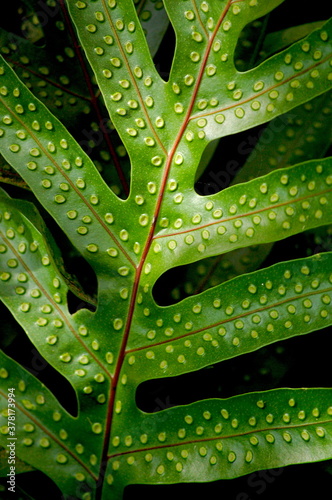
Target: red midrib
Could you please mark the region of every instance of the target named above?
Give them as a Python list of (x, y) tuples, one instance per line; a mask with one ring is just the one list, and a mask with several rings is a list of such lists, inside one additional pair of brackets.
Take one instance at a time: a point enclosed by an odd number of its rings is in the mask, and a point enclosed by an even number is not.
[[(332, 291), (332, 287), (331, 287), (320, 290), (313, 291), (311, 292), (307, 292), (303, 294), (289, 297), (283, 300), (277, 301), (264, 307), (260, 307), (253, 310), (246, 311), (245, 313), (239, 314), (208, 325), (187, 333), (163, 340), (155, 343), (152, 343), (148, 346), (151, 348), (170, 343), (175, 342), (179, 340), (217, 327), (221, 325), (233, 322), (237, 320), (249, 317), (261, 312), (267, 311), (276, 307), (279, 307), (290, 302), (295, 302), (302, 299), (316, 295), (327, 293), (329, 293)], [(137, 352), (146, 349), (146, 346), (142, 347), (138, 347), (127, 351), (128, 353)]]
[(12, 252), (15, 257), (20, 263), (35, 284), (41, 291), (55, 310), (66, 326), (71, 333), (82, 346), (86, 352), (90, 355), (93, 361), (105, 372), (107, 376), (111, 376), (109, 372), (105, 367), (98, 359), (95, 354), (77, 333), (76, 330), (69, 320), (67, 316), (63, 311), (59, 305), (52, 296), (46, 289), (29, 267), (13, 245), (10, 240), (9, 241), (0, 230), (0, 236), (6, 245)]
[[(203, 75), (207, 60), (210, 53), (212, 44), (221, 24), (225, 17), (232, 3), (239, 0), (228, 0), (227, 4), (219, 19), (208, 43), (206, 49), (188, 108), (182, 124), (174, 142), (173, 146), (169, 152), (163, 175), (152, 222), (140, 262), (136, 268), (135, 276), (124, 334), (113, 379), (113, 383), (110, 390), (110, 396), (107, 414), (104, 442), (101, 463), (101, 475), (104, 469), (102, 469), (107, 462), (108, 449), (111, 432), (112, 418), (114, 408), (117, 384), (126, 353), (127, 343), (131, 328), (132, 321), (134, 313), (138, 289), (143, 268), (154, 237), (156, 225), (161, 208), (161, 206), (173, 158), (179, 144), (182, 138), (189, 121)], [(101, 487), (97, 493), (97, 499), (101, 499), (102, 489)]]

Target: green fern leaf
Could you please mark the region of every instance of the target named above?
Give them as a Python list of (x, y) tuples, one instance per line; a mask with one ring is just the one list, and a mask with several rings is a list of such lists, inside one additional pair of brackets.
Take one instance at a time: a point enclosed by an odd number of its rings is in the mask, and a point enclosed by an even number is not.
[[(282, 1), (237, 0), (136, 2), (129, 0), (61, 0), (52, 7), (59, 7), (74, 41), (77, 36), (93, 71), (107, 112), (129, 156), (131, 167), (128, 197), (117, 196), (112, 182), (55, 113), (26, 86), (2, 56), (0, 68), (0, 152), (31, 191), (21, 200), (16, 192), (0, 190), (0, 290), (2, 302), (42, 357), (76, 394), (77, 412), (69, 413), (46, 386), (8, 353), (6, 344), (0, 360), (0, 445), (5, 449), (9, 441), (20, 462), (43, 472), (56, 484), (64, 498), (86, 500), (121, 499), (126, 485), (213, 481), (234, 478), (262, 469), (332, 459), (332, 389), (277, 389), (239, 395), (225, 399), (207, 399), (149, 414), (136, 403), (137, 390), (143, 382), (183, 375), (254, 351), (277, 342), (311, 333), (313, 341), (322, 329), (331, 325), (332, 253), (326, 252), (270, 265), (208, 288), (198, 287), (190, 296), (171, 305), (162, 304), (156, 295), (157, 282), (167, 271), (256, 246), (277, 242), (332, 223), (332, 158), (324, 156), (331, 138), (328, 128), (312, 148), (297, 154), (292, 141), (282, 162), (270, 147), (261, 154), (262, 169), (258, 172), (254, 151), (244, 166), (242, 181), (204, 197), (195, 190), (195, 180), (214, 153), (216, 141), (296, 112), (300, 120), (313, 105), (315, 118), (328, 125), (331, 79), (331, 20), (319, 25), (305, 37), (243, 72), (236, 65), (237, 44), (245, 27), (280, 5)], [(62, 234), (66, 235), (75, 252), (89, 264), (98, 281), (96, 302), (73, 284), (62, 260)], [(175, 50), (168, 81), (159, 74), (153, 59), (170, 20), (176, 36)], [(94, 311), (84, 305), (72, 311), (71, 292), (97, 306)], [(47, 228), (45, 211), (56, 221), (56, 227)], [(276, 143), (281, 154), (287, 140), (281, 136)], [(264, 130), (255, 154), (269, 131), (274, 121)], [(293, 117), (285, 116), (285, 131)], [(88, 70), (85, 81), (92, 85)]]

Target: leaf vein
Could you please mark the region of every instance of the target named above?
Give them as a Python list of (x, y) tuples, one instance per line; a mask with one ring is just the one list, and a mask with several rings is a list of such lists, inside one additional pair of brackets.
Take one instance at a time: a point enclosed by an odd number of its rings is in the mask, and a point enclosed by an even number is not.
[(11, 250), (17, 259), (19, 261), (36, 285), (42, 292), (50, 303), (61, 317), (67, 327), (70, 331), (98, 365), (108, 376), (112, 376), (107, 370), (100, 362), (93, 352), (82, 340), (82, 338), (78, 335), (73, 326), (66, 315), (58, 305), (53, 298), (47, 291), (42, 284), (36, 277), (29, 267), (24, 261), (21, 256), (16, 250), (9, 240), (5, 237), (1, 230), (0, 235), (4, 242)]
[(167, 233), (160, 235), (154, 236), (154, 239), (159, 239), (167, 237), (171, 237), (195, 231), (218, 224), (224, 223), (233, 220), (251, 216), (257, 214), (262, 213), (266, 211), (271, 210), (285, 206), (303, 201), (308, 199), (318, 197), (324, 194), (332, 192), (332, 189), (327, 189), (318, 193), (314, 193), (314, 194), (297, 198), (292, 199), (292, 200), (262, 208), (254, 211), (236, 215), (201, 225), (195, 227), (190, 229), (172, 233)]
[(106, 5), (105, 0), (101, 0), (104, 10), (105, 14), (110, 25), (112, 29), (114, 36), (117, 41), (117, 45), (121, 53), (121, 55), (125, 63), (128, 73), (129, 74), (142, 108), (144, 115), (153, 134), (157, 142), (165, 154), (167, 155), (167, 151), (164, 145), (154, 127), (150, 118), (150, 116), (147, 110), (140, 90), (134, 77), (132, 69), (122, 45), (116, 30), (112, 19), (109, 13)]
[[(15, 404), (17, 409), (20, 411), (28, 418), (40, 429), (46, 434), (58, 445), (71, 456), (74, 460), (78, 462), (94, 480), (98, 480), (96, 476), (84, 463), (81, 459), (66, 446), (63, 442), (58, 439), (56, 435), (50, 432), (48, 427), (46, 427), (36, 418), (32, 416), (30, 412), (26, 411), (20, 404), (16, 402)], [(0, 394), (7, 400), (7, 395), (2, 391), (0, 389)]]
[(0, 101), (3, 105), (29, 134), (33, 139), (41, 150), (45, 155), (52, 163), (60, 174), (65, 178), (68, 183), (81, 200), (91, 212), (93, 216), (103, 228), (117, 246), (122, 253), (127, 259), (134, 268), (135, 264), (129, 255), (112, 232), (109, 229), (98, 214), (84, 196), (78, 189), (67, 174), (60, 166), (55, 159), (54, 159), (32, 131), (19, 117), (10, 107), (6, 105), (2, 98)]
[(240, 433), (234, 434), (230, 434), (222, 436), (217, 436), (198, 439), (194, 439), (186, 441), (161, 445), (153, 446), (145, 448), (140, 448), (135, 450), (125, 451), (115, 454), (110, 455), (108, 458), (109, 459), (124, 455), (148, 451), (169, 448), (205, 442), (215, 441), (234, 438), (266, 432), (291, 429), (295, 429), (317, 425), (321, 425), (328, 424), (332, 423), (332, 419), (328, 419), (328, 420), (313, 422), (280, 426), (274, 426), (258, 429), (254, 429)]
[(212, 116), (218, 113), (229, 110), (241, 105), (245, 104), (266, 94), (272, 90), (280, 87), (296, 78), (305, 74), (315, 68), (331, 59), (332, 55), (328, 55), (322, 60), (295, 74), (280, 82), (275, 84), (260, 92), (254, 93), (256, 94), (252, 96), (232, 104), (214, 110), (210, 112), (203, 113), (199, 113), (191, 116), (188, 121), (208, 116)]
[(198, 329), (194, 331), (190, 332), (158, 342), (143, 346), (131, 349), (126, 351), (126, 355), (127, 354), (162, 345), (182, 339), (205, 331), (219, 326), (225, 324), (232, 322), (238, 319), (241, 319), (260, 312), (266, 311), (272, 308), (281, 306), (290, 302), (315, 295), (331, 292), (332, 291), (332, 287), (324, 289), (297, 295), (288, 298), (281, 301), (275, 302), (264, 307), (253, 309), (255, 310), (250, 310), (243, 313), (206, 326)]

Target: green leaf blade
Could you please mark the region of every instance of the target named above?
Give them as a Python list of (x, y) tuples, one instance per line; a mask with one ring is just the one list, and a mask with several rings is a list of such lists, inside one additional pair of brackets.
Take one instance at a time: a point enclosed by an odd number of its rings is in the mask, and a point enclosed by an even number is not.
[[(63, 52), (62, 61), (57, 60), (55, 54), (50, 61), (50, 53), (26, 40), (11, 33), (8, 33), (1, 29), (0, 32), (0, 40), (1, 46), (7, 48), (7, 54), (3, 54), (6, 60), (11, 65), (21, 80), (29, 82), (30, 90), (55, 114), (69, 125), (73, 125), (75, 118), (83, 117), (89, 106), (90, 95), (82, 84), (82, 73), (78, 64), (74, 75), (69, 77), (66, 75), (71, 75), (71, 71), (72, 65), (77, 63), (73, 49), (67, 47), (67, 50)], [(57, 47), (60, 52), (62, 47)]]
[[(84, 7), (78, 7), (77, 3), (69, 2), (69, 8), (73, 19), (80, 19), (79, 36), (94, 71), (107, 108), (118, 131), (126, 143), (126, 147), (130, 156), (135, 158), (138, 154), (151, 155), (151, 149), (159, 150), (159, 154), (165, 155), (164, 137), (161, 114), (164, 109), (162, 102), (164, 84), (155, 68), (140, 24), (133, 3), (127, 0), (109, 5), (104, 0), (100, 0), (97, 4), (84, 4)], [(92, 57), (97, 53), (99, 57)], [(150, 164), (151, 157), (147, 160)]]
[[(145, 446), (140, 441), (139, 430), (132, 436), (133, 445), (129, 451), (121, 444), (111, 454), (109, 467), (110, 483), (126, 485), (129, 471), (134, 483), (141, 483), (143, 478), (147, 484), (167, 484), (181, 482), (202, 482), (234, 478), (261, 469), (282, 467), (295, 463), (315, 462), (331, 458), (332, 422), (331, 389), (279, 389), (258, 393), (253, 393), (222, 400), (213, 399), (171, 409), (152, 415), (142, 415), (142, 423), (147, 418), (155, 431), (153, 435), (147, 433)], [(113, 485), (105, 486), (104, 498), (111, 494)]]
[[(332, 223), (332, 158), (307, 161), (230, 187), (214, 195), (200, 196), (194, 189), (199, 166), (209, 161), (211, 151), (205, 150), (210, 142), (266, 122), (317, 96), (321, 98), (331, 87), (330, 52), (331, 22), (250, 70), (241, 72), (235, 61), (242, 28), (283, 2), (279, 0), (210, 0), (206, 2), (165, 0), (164, 4), (176, 36), (175, 54), (168, 82), (163, 80), (155, 67), (144, 29), (145, 8), (161, 6), (160, 2), (133, 0), (63, 0), (51, 3), (48, 16), (59, 6), (84, 76), (88, 99), (97, 118), (90, 133), (75, 129), (75, 137), (88, 136), (91, 159), (52, 113), (28, 89), (4, 61), (0, 68), (0, 143), (4, 156), (31, 189), (26, 198), (36, 197), (67, 235), (75, 248), (67, 262), (81, 254), (93, 268), (99, 285), (95, 313), (75, 300), (58, 263), (59, 249), (31, 206), (0, 194), (2, 240), (0, 247), (2, 300), (45, 360), (70, 382), (78, 401), (77, 417), (63, 413), (53, 395), (43, 415), (38, 380), (24, 385), (18, 365), (5, 356), (0, 371), (2, 397), (1, 410), (6, 408), (6, 383), (15, 384), (20, 392), (17, 408), (21, 419), (27, 418), (18, 434), (21, 459), (28, 463), (31, 449), (31, 466), (46, 458), (40, 469), (54, 479), (64, 495), (82, 500), (121, 499), (126, 484), (201, 481), (235, 477), (263, 468), (331, 458), (332, 408), (330, 389), (309, 391), (282, 390), (238, 396), (227, 400), (210, 400), (169, 409), (153, 416), (141, 410), (138, 385), (146, 381), (183, 375), (285, 339), (310, 333), (331, 325), (332, 275), (331, 253), (285, 262), (242, 276), (163, 308), (157, 301), (157, 280), (165, 271), (257, 245), (272, 242)], [(101, 119), (102, 98), (110, 115), (109, 130), (124, 142), (120, 153), (129, 155), (124, 176)], [(6, 411), (1, 411), (0, 446), (5, 442), (8, 431)], [(100, 94), (83, 62), (82, 45), (96, 77)], [(111, 158), (115, 163), (123, 185), (117, 191), (114, 185)], [(50, 455), (41, 457), (42, 440), (48, 432)], [(33, 12), (42, 5), (38, 0), (23, 0)], [(327, 132), (317, 143), (331, 140)], [(61, 476), (62, 464), (67, 464), (66, 473)], [(80, 85), (78, 71), (73, 81)], [(125, 185), (130, 175), (130, 192)], [(115, 193), (128, 196), (123, 201)], [(51, 85), (59, 80), (55, 73)], [(311, 336), (319, 343), (319, 334)]]
[(295, 42), (311, 33), (315, 29), (319, 28), (325, 23), (322, 21), (315, 21), (317, 22), (307, 23), (302, 25), (291, 27), (287, 29), (275, 32), (270, 33), (265, 37), (264, 42), (262, 48), (262, 52), (265, 57), (285, 48)]
[[(94, 343), (87, 337), (91, 321), (91, 314), (84, 310), (74, 316), (69, 313), (67, 303), (67, 287), (53, 260), (52, 255), (44, 240), (32, 223), (21, 214), (13, 200), (0, 199), (0, 204), (2, 217), (0, 235), (1, 235), (0, 284), (2, 300), (47, 361), (66, 377), (78, 392), (82, 410), (90, 404), (86, 397), (85, 387), (96, 387), (96, 379), (102, 378), (106, 386), (111, 375), (111, 366), (107, 363), (109, 347), (100, 348), (101, 339), (99, 339), (98, 349), (94, 348)], [(98, 412), (104, 417), (104, 411), (101, 405)], [(104, 399), (107, 400), (107, 391), (105, 387)], [(112, 347), (116, 350), (116, 343)]]
[(122, 246), (119, 234), (127, 224), (125, 212), (122, 211), (124, 219), (118, 222), (121, 227), (116, 230), (118, 234), (114, 234), (114, 216), (110, 209), (118, 211), (122, 203), (106, 185), (89, 158), (74, 140), (64, 127), (20, 82), (9, 67), (4, 63), (1, 77), (4, 84), (5, 94), (2, 98), (1, 112), (6, 130), (2, 129), (2, 152), (6, 159), (13, 165), (23, 178), (32, 188), (35, 194), (48, 210), (75, 245), (92, 265), (102, 269), (102, 265), (96, 263), (95, 255), (100, 251), (96, 242), (103, 242), (104, 263), (108, 267), (112, 267), (111, 260), (107, 250), (114, 247), (122, 262), (132, 262), (129, 252), (134, 256), (133, 250), (127, 250)]
[[(315, 160), (277, 171), (245, 183), (230, 187), (214, 195), (202, 197), (193, 192), (178, 192), (171, 197), (166, 198), (161, 211), (158, 232), (154, 238), (154, 244), (147, 260), (151, 267), (151, 272), (146, 279), (152, 280), (157, 278), (156, 274), (176, 265), (180, 257), (183, 264), (250, 245), (280, 240), (309, 228), (329, 223), (331, 215), (329, 208), (331, 173), (331, 159), (328, 158), (320, 161)], [(191, 217), (182, 218), (181, 214), (184, 206)]]
[[(41, 382), (7, 356), (1, 353), (1, 372), (2, 385), (0, 397), (1, 403), (0, 428), (0, 441), (2, 446), (6, 447), (14, 442), (10, 438), (15, 438), (15, 454), (24, 461), (41, 470), (56, 482), (63, 491), (69, 494), (79, 490), (79, 485), (84, 482), (87, 487), (94, 483), (98, 474), (98, 467), (89, 460), (90, 456), (100, 457), (101, 443), (91, 431), (87, 421), (74, 418), (65, 411), (52, 394)], [(13, 395), (14, 406), (7, 407), (10, 394)], [(82, 434), (78, 440), (76, 436), (76, 429), (80, 427)], [(8, 389), (15, 389), (10, 392), (4, 389), (4, 381)], [(9, 407), (15, 412), (7, 412)], [(15, 417), (8, 419), (9, 413)], [(10, 426), (10, 422), (14, 422), (14, 426)]]
[[(315, 31), (304, 40), (296, 43), (283, 52), (272, 57), (257, 67), (245, 72), (234, 75), (233, 80), (228, 83), (227, 92), (223, 99), (222, 104), (217, 104), (214, 110), (208, 107), (201, 112), (196, 110), (191, 114), (188, 132), (196, 135), (200, 129), (202, 136), (209, 140), (243, 130), (264, 123), (281, 114), (317, 96), (331, 88), (331, 51), (328, 41), (331, 36), (332, 21), (328, 21), (322, 28)], [(197, 101), (204, 99), (208, 102), (212, 97), (210, 89), (214, 88), (211, 83), (204, 88), (203, 83), (197, 95)], [(253, 82), (251, 87), (249, 81)]]
[(163, 318), (162, 326), (156, 327), (156, 322), (137, 318), (140, 322), (136, 335), (131, 337), (128, 344), (126, 366), (128, 377), (141, 381), (147, 378), (158, 378), (183, 374), (255, 350), (271, 343), (318, 330), (331, 324), (331, 274), (326, 275), (326, 269), (331, 270), (331, 262), (332, 254), (326, 253), (314, 257), (276, 264), (272, 267), (241, 276), (174, 305), (159, 309), (154, 316)]
[(152, 57), (156, 54), (169, 24), (169, 20), (165, 10), (163, 2), (161, 1), (154, 2), (153, 0), (141, 0), (137, 6), (137, 13), (142, 25), (143, 30), (146, 36), (147, 41)]

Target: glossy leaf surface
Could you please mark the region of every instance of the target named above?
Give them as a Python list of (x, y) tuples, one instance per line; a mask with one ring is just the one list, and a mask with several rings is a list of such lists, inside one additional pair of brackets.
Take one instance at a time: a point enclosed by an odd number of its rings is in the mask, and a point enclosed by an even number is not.
[[(260, 155), (261, 170), (257, 176), (254, 152), (242, 168), (243, 181), (207, 196), (198, 195), (194, 184), (202, 156), (209, 142), (264, 124), (287, 112), (303, 117), (312, 105), (316, 120), (328, 125), (331, 82), (331, 21), (247, 71), (239, 71), (233, 61), (237, 43), (244, 27), (283, 3), (279, 0), (261, 2), (254, 0), (201, 2), (164, 0), (165, 11), (159, 2), (70, 0), (60, 3), (65, 20), (70, 18), (95, 77), (110, 119), (125, 146), (131, 163), (129, 196), (120, 198), (83, 148), (56, 115), (24, 84), (3, 57), (0, 66), (0, 149), (5, 161), (13, 167), (40, 205), (53, 218), (77, 252), (90, 265), (98, 280), (96, 311), (82, 307), (73, 312), (68, 298), (74, 289), (60, 259), (62, 243), (54, 241), (33, 204), (0, 192), (0, 289), (2, 301), (43, 358), (71, 385), (77, 397), (77, 415), (66, 412), (51, 390), (10, 357), (2, 353), (0, 370), (1, 388), (0, 444), (4, 447), (11, 431), (7, 409), (8, 388), (15, 387), (17, 428), (17, 455), (22, 461), (44, 472), (57, 484), (65, 498), (88, 500), (120, 499), (127, 484), (208, 481), (238, 477), (257, 470), (332, 458), (332, 397), (330, 389), (281, 389), (241, 395), (226, 399), (210, 399), (149, 414), (136, 405), (137, 386), (149, 380), (178, 376), (257, 350), (272, 343), (317, 331), (331, 325), (332, 254), (328, 252), (275, 264), (221, 283), (170, 305), (161, 305), (154, 293), (158, 279), (168, 270), (266, 243), (272, 243), (332, 223), (332, 158), (314, 158), (324, 155), (331, 137), (328, 130), (315, 141), (315, 133), (304, 127), (316, 146), (312, 150), (291, 154), (302, 133), (295, 134), (280, 165), (274, 151), (268, 148)], [(167, 81), (160, 76), (152, 58), (170, 19), (177, 38), (172, 66)], [(287, 139), (280, 134), (277, 151), (282, 155)], [(284, 117), (286, 136), (292, 117)], [(161, 19), (160, 31), (154, 29), (154, 22)]]

